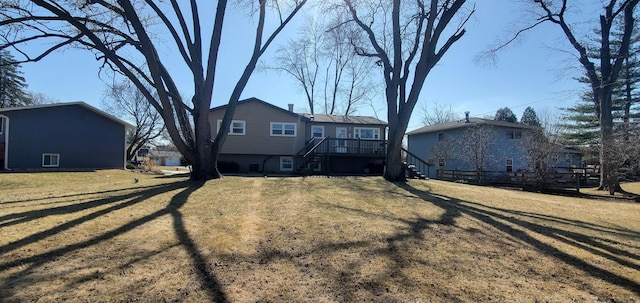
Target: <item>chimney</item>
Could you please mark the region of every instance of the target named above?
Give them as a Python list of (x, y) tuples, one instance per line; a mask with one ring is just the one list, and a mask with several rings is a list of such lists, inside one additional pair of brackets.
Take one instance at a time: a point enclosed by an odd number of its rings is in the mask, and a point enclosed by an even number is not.
[(465, 111), (465, 123), (469, 123), (470, 122), (470, 118), (469, 116), (470, 112), (469, 111)]
[(295, 111), (294, 110), (294, 104), (288, 104), (288, 110), (291, 112)]

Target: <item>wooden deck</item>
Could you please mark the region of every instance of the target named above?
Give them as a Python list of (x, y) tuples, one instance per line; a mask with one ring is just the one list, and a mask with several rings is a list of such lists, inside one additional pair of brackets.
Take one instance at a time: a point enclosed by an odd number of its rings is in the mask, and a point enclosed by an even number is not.
[(387, 140), (375, 140), (353, 139), (344, 139), (325, 137), (327, 138), (318, 138), (311, 141), (313, 145), (305, 154), (310, 153), (329, 155), (346, 156), (375, 157), (382, 157), (386, 156), (386, 152)]
[(324, 138), (316, 138), (308, 141), (305, 147), (297, 154), (296, 160), (296, 172), (303, 174), (328, 174), (338, 172), (342, 174), (375, 172), (382, 171), (383, 162), (386, 156), (387, 140), (343, 139), (326, 137)]

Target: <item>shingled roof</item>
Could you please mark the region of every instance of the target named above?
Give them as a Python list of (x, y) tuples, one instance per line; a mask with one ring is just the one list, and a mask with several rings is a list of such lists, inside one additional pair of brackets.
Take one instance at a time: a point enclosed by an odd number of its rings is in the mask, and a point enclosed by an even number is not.
[(8, 112), (26, 110), (30, 110), (42, 108), (62, 107), (69, 106), (79, 106), (91, 111), (97, 114), (115, 122), (123, 125), (128, 128), (135, 128), (135, 126), (116, 117), (101, 110), (86, 103), (81, 101), (75, 102), (68, 102), (58, 103), (44, 104), (24, 106), (3, 108), (0, 108), (0, 114), (3, 112)]
[(306, 113), (301, 115), (317, 123), (332, 123), (355, 124), (378, 125), (387, 125), (387, 123), (374, 117), (368, 116), (350, 116), (338, 115), (316, 114), (310, 114)]
[(447, 130), (470, 127), (481, 125), (485, 125), (502, 127), (524, 129), (536, 129), (536, 127), (512, 122), (500, 121), (478, 118), (469, 118), (468, 122), (464, 119), (442, 123), (435, 124), (422, 127), (412, 131), (408, 132), (407, 135), (413, 135), (425, 133), (439, 132)]

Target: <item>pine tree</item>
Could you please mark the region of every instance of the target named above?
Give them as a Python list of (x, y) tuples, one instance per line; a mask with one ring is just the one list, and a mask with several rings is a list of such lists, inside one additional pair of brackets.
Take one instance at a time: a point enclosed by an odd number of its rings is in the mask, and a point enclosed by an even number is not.
[(520, 121), (522, 124), (539, 127), (541, 126), (541, 123), (534, 109), (530, 107), (527, 107), (524, 111), (521, 117)]
[(517, 122), (517, 118), (510, 108), (506, 107), (497, 110), (494, 120), (499, 121), (513, 122)]
[[(640, 60), (636, 54), (640, 51), (640, 32), (636, 27), (634, 31), (628, 56), (625, 60), (618, 79), (612, 93), (612, 114), (614, 121), (614, 136), (618, 146), (627, 145), (636, 132), (636, 125), (640, 115), (640, 87), (638, 83), (640, 79)], [(600, 135), (599, 130), (600, 125), (597, 114), (598, 110), (595, 106), (591, 89), (582, 96), (582, 100), (578, 102), (574, 106), (562, 109), (566, 112), (565, 120), (569, 122), (562, 125), (567, 131), (562, 135), (562, 142), (567, 145), (580, 146), (585, 153), (585, 162), (597, 162), (599, 150)], [(589, 56), (594, 59), (593, 62), (599, 62), (599, 50), (595, 45), (601, 45), (600, 41), (595, 41), (588, 49)], [(613, 39), (611, 45), (612, 53), (617, 53), (616, 48), (620, 39)], [(589, 80), (585, 77), (576, 79), (580, 82), (588, 84)], [(622, 35), (620, 28), (614, 35)], [(596, 31), (593, 36), (599, 37), (600, 33)]]
[(26, 91), (27, 85), (21, 71), (19, 69), (20, 66), (15, 61), (12, 55), (7, 51), (0, 51), (0, 108), (22, 106), (31, 104), (31, 99)]
[(577, 102), (574, 106), (561, 109), (565, 111), (564, 120), (568, 122), (561, 125), (564, 130), (560, 137), (560, 142), (566, 145), (580, 147), (585, 154), (583, 160), (588, 163), (598, 163), (599, 159), (599, 146), (600, 126), (598, 118), (595, 113), (595, 106), (590, 92), (586, 92), (583, 96), (581, 101)]

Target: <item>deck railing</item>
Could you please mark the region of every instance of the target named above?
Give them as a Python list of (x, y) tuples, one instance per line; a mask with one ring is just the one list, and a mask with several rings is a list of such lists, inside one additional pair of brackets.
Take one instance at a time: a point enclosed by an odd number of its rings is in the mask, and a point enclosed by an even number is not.
[(308, 141), (313, 143), (311, 148), (307, 150), (304, 154), (311, 152), (318, 154), (344, 155), (347, 156), (357, 155), (366, 156), (384, 156), (386, 153), (386, 148), (387, 142), (383, 140), (348, 139), (326, 137), (324, 138), (318, 138)]

